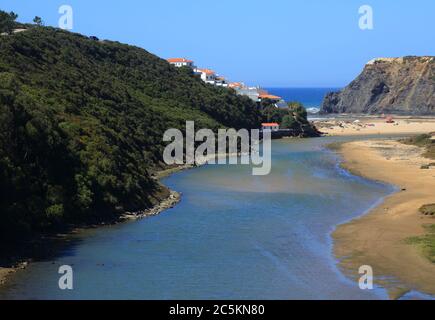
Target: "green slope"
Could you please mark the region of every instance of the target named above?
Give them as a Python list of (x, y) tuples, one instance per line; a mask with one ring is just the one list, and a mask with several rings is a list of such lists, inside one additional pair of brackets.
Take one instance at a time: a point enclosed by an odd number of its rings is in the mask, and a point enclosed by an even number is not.
[(21, 33), (0, 37), (0, 238), (9, 239), (17, 235), (21, 237), (70, 223), (93, 222), (113, 217), (125, 210), (137, 210), (149, 207), (167, 192), (150, 177), (150, 172), (160, 165), (163, 147), (162, 137), (165, 130), (172, 127), (183, 128), (186, 120), (195, 120), (196, 127), (218, 128), (224, 126), (239, 128), (259, 127), (260, 116), (256, 105), (247, 98), (238, 96), (232, 90), (208, 86), (185, 69), (178, 70), (159, 58), (142, 49), (114, 42), (92, 40), (83, 36), (52, 28), (35, 27)]

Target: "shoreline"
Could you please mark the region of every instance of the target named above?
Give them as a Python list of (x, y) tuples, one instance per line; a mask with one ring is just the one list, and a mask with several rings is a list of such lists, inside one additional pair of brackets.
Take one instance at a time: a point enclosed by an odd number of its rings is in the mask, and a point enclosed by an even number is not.
[[(88, 229), (92, 229), (109, 225), (114, 225), (135, 220), (139, 220), (157, 215), (173, 207), (181, 201), (181, 193), (170, 189), (168, 189), (169, 195), (154, 206), (145, 210), (136, 212), (126, 212), (121, 215), (114, 221), (91, 225), (76, 227), (65, 233), (54, 235), (52, 241), (55, 242), (62, 242), (62, 238), (67, 238)], [(13, 265), (9, 267), (0, 267), (0, 290), (7, 284), (11, 276), (18, 271), (26, 268), (34, 260), (31, 258), (24, 258), (22, 259), (17, 259), (17, 262)], [(181, 169), (177, 171), (183, 170)]]
[[(170, 189), (163, 185), (162, 186), (168, 190), (168, 196), (160, 201), (152, 207), (147, 209), (135, 212), (125, 212), (118, 217), (113, 221), (108, 221), (97, 224), (93, 224), (82, 226), (77, 226), (68, 231), (67, 232), (55, 235), (54, 238), (66, 238), (84, 230), (102, 227), (108, 225), (113, 225), (130, 221), (139, 220), (158, 215), (165, 211), (174, 207), (181, 201), (182, 193)], [(160, 170), (158, 170), (151, 176), (160, 183), (160, 180), (179, 172), (196, 168), (207, 165), (207, 161), (213, 159), (217, 160), (223, 157), (228, 157), (241, 156), (241, 153), (233, 153), (219, 154), (219, 153), (212, 156), (208, 156), (200, 159), (197, 163), (192, 165), (190, 164), (179, 165)], [(26, 268), (32, 261), (32, 257), (29, 258), (17, 259), (15, 264), (13, 266), (3, 267), (0, 266), (0, 290), (6, 285), (15, 272)], [(57, 241), (62, 242), (62, 239), (57, 239), (53, 241)]]
[(421, 215), (418, 210), (422, 205), (435, 202), (435, 195), (429, 191), (435, 189), (435, 174), (434, 169), (424, 170), (420, 166), (432, 161), (421, 156), (423, 148), (406, 145), (394, 140), (360, 140), (341, 144), (336, 150), (343, 158), (342, 166), (353, 174), (377, 181), (387, 183), (396, 187), (397, 191), (384, 198), (379, 205), (375, 207), (367, 213), (346, 223), (340, 225), (332, 232), (333, 246), (333, 252), (339, 263), (339, 267), (346, 275), (355, 280), (359, 280), (358, 268), (362, 265), (369, 265), (373, 267), (375, 283), (386, 288), (391, 299), (399, 298), (408, 291), (416, 290), (429, 294), (435, 294), (435, 264), (431, 263), (416, 247), (407, 243), (407, 239), (425, 234), (424, 224), (435, 224), (435, 219)]
[(346, 118), (328, 119), (318, 119), (313, 121), (313, 122), (321, 132), (329, 136), (351, 136), (374, 135), (396, 134), (407, 135), (413, 135), (427, 133), (435, 130), (435, 117), (430, 117), (422, 118), (397, 116), (392, 119), (393, 123), (387, 123), (385, 119), (379, 116), (375, 117), (350, 116)]
[[(92, 224), (85, 226), (78, 226), (65, 233), (54, 235), (59, 238), (71, 236), (85, 230), (101, 227), (112, 224), (113, 225), (130, 221), (143, 219), (149, 217), (155, 216), (173, 207), (181, 201), (182, 194), (168, 188), (168, 196), (160, 201), (152, 207), (141, 211), (133, 212), (125, 212), (113, 221), (103, 222), (99, 224)], [(28, 264), (32, 262), (32, 258), (24, 258), (22, 259), (18, 259), (14, 266), (6, 267), (0, 267), (0, 290), (6, 285), (11, 277), (18, 271), (26, 268)], [(196, 167), (189, 165), (183, 165), (158, 171), (155, 174), (155, 179), (159, 180), (175, 173)]]

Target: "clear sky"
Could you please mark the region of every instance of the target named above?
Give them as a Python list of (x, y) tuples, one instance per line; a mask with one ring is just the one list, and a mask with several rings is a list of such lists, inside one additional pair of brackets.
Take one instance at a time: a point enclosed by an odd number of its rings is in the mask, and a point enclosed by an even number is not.
[[(435, 0), (221, 0), (160, 0), (156, 1), (138, 0), (0, 0), (0, 9), (8, 11), (12, 10), (19, 14), (19, 21), (30, 22), (35, 15), (42, 16), (46, 25), (57, 26), (59, 18), (58, 9), (63, 4), (71, 5), (74, 11), (74, 27), (72, 31), (140, 46), (161, 57), (185, 57), (193, 59), (198, 66), (210, 68), (234, 81), (243, 81), (250, 85), (304, 87), (342, 87), (358, 75), (365, 63), (374, 57), (390, 57), (408, 55), (435, 55)], [(360, 30), (358, 9), (363, 5), (370, 5), (373, 9), (373, 30)]]

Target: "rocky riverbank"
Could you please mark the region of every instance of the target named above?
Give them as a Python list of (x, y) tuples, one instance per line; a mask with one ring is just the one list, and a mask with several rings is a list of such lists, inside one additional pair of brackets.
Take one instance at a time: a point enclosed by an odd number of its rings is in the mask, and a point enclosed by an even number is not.
[[(86, 229), (99, 227), (104, 225), (121, 223), (132, 220), (136, 220), (158, 215), (162, 212), (175, 206), (181, 199), (181, 194), (172, 190), (168, 190), (168, 196), (160, 201), (152, 207), (141, 211), (133, 212), (126, 212), (118, 217), (116, 220), (94, 225), (72, 229), (68, 234), (61, 234), (48, 237), (48, 242), (47, 246), (53, 246), (53, 248), (48, 250), (52, 255), (59, 243), (65, 242), (69, 235), (76, 234)], [(16, 258), (4, 263), (0, 262), (0, 286), (4, 285), (10, 276), (12, 275), (18, 270), (26, 268), (33, 258), (34, 257), (24, 257)], [(178, 166), (176, 167), (156, 172), (155, 178), (160, 179), (176, 172), (187, 169), (192, 168), (192, 166)]]
[(120, 221), (131, 220), (142, 219), (148, 217), (155, 216), (166, 210), (174, 207), (181, 199), (181, 194), (175, 191), (170, 190), (169, 196), (153, 207), (152, 208), (141, 211), (130, 213), (132, 212), (127, 212), (120, 217)]

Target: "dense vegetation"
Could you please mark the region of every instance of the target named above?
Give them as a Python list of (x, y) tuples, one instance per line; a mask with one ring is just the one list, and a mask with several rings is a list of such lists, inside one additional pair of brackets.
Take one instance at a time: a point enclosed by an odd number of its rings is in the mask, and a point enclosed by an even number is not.
[(305, 137), (311, 137), (320, 135), (315, 127), (307, 120), (307, 111), (301, 103), (297, 102), (288, 102), (288, 108), (276, 108), (270, 100), (266, 100), (262, 102), (261, 110), (262, 118), (262, 122), (275, 122), (279, 123), (281, 129), (292, 129), (297, 135)]
[(18, 16), (13, 12), (8, 13), (0, 10), (0, 34), (3, 33), (10, 34), (17, 25), (18, 24), (14, 21), (16, 20)]
[(408, 144), (419, 146), (425, 148), (426, 151), (422, 155), (430, 159), (434, 159), (435, 161), (435, 141), (431, 139), (432, 135), (430, 134), (423, 134), (419, 135), (402, 140), (403, 143)]
[(423, 205), (419, 210), (421, 214), (428, 216), (435, 216), (435, 204), (426, 204), (428, 205)]
[(196, 128), (205, 127), (215, 129), (222, 126), (238, 128), (257, 128), (262, 120), (257, 105), (248, 98), (236, 95), (232, 90), (210, 86), (204, 83), (187, 70), (178, 70), (163, 60), (139, 48), (109, 41), (100, 41), (57, 29), (34, 25), (25, 32), (0, 36), (0, 238), (9, 239), (15, 236), (23, 237), (63, 225), (106, 220), (126, 210), (133, 211), (149, 207), (168, 192), (150, 177), (153, 169), (162, 165), (161, 158), (164, 145), (162, 141), (163, 132), (169, 128), (184, 128), (186, 120), (195, 120)]
[(433, 263), (435, 263), (435, 224), (430, 224), (432, 225), (425, 225), (425, 228), (427, 232), (425, 235), (414, 237), (407, 239), (407, 242), (410, 244), (416, 245), (421, 249), (423, 254)]

